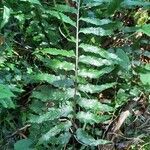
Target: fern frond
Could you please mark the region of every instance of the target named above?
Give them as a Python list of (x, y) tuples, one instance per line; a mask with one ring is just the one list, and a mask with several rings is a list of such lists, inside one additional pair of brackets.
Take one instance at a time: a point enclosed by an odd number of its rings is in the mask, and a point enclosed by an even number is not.
[(34, 90), (31, 96), (31, 98), (35, 98), (40, 100), (44, 102), (51, 101), (55, 101), (59, 102), (62, 101), (66, 101), (70, 99), (71, 98), (73, 98), (74, 94), (74, 89), (69, 88), (64, 90), (54, 89), (53, 89), (49, 86), (40, 86), (38, 89)]
[(92, 125), (96, 123), (101, 123), (108, 120), (109, 118), (110, 120), (110, 116), (108, 115), (101, 115), (103, 116), (99, 115), (89, 112), (85, 112), (81, 111), (77, 113), (77, 118), (80, 122), (88, 124), (88, 123)]
[(30, 119), (29, 122), (32, 123), (38, 123), (38, 124), (42, 123), (46, 121), (52, 121), (52, 120), (60, 118), (61, 114), (61, 113), (60, 109), (50, 108), (52, 109), (47, 110), (49, 111), (43, 114), (40, 114), (40, 116), (38, 115), (30, 115)]
[(70, 5), (65, 5), (57, 4), (54, 9), (55, 9), (60, 12), (64, 12), (76, 14), (77, 12), (78, 11), (74, 8), (69, 6)]
[(95, 7), (99, 6), (105, 3), (109, 3), (112, 1), (110, 0), (83, 0), (83, 4), (88, 8)]
[(113, 64), (113, 62), (111, 60), (103, 59), (95, 57), (88, 56), (82, 55), (79, 57), (79, 62), (89, 65), (92, 65), (98, 67), (104, 66), (102, 65), (109, 66)]
[(69, 19), (71, 18), (66, 15), (60, 12), (52, 10), (48, 10), (46, 11), (45, 12), (45, 13), (54, 17), (55, 17), (60, 20), (73, 26), (76, 27), (76, 23), (71, 19)]
[(7, 108), (15, 108), (15, 105), (13, 101), (12, 100), (13, 96), (14, 98), (15, 96), (8, 86), (9, 85), (1, 84), (0, 85), (0, 105), (1, 103), (2, 107)]
[(122, 5), (122, 6), (128, 8), (126, 7), (130, 8), (128, 7), (132, 8), (136, 6), (147, 8), (149, 8), (150, 6), (150, 2), (146, 1), (142, 2), (141, 0), (135, 0), (137, 1), (131, 0), (124, 0), (123, 4)]
[(95, 27), (89, 27), (85, 28), (81, 28), (80, 30), (80, 33), (89, 34), (91, 34), (99, 36), (107, 36), (113, 34), (113, 31), (111, 30), (106, 30), (102, 28), (98, 27), (97, 28)]
[(75, 65), (73, 63), (64, 61), (59, 61), (61, 60), (55, 59), (46, 58), (39, 56), (41, 57), (38, 57), (40, 61), (42, 61), (46, 67), (50, 68), (54, 70), (58, 69), (68, 71), (72, 71), (73, 70), (74, 72), (75, 68)]
[(106, 67), (99, 70), (93, 69), (80, 69), (79, 72), (79, 76), (87, 78), (86, 77), (93, 79), (95, 79), (99, 78), (105, 74), (109, 73), (115, 68), (112, 66), (110, 67)]
[(110, 59), (118, 61), (120, 60), (118, 56), (115, 54), (108, 52), (105, 50), (96, 46), (95, 46), (88, 44), (82, 43), (78, 46), (81, 48), (86, 52), (95, 53), (95, 54), (99, 54), (100, 56), (109, 60)]
[(40, 144), (47, 142), (53, 137), (57, 135), (62, 131), (69, 131), (69, 130), (71, 126), (72, 125), (70, 121), (66, 121), (66, 122), (59, 123), (59, 124), (52, 128), (45, 134), (40, 138), (39, 143)]
[(95, 93), (99, 93), (107, 89), (114, 87), (116, 84), (117, 83), (105, 83), (107, 84), (99, 85), (95, 85), (91, 84), (81, 85), (80, 83), (79, 88), (80, 91), (92, 94)]
[(46, 82), (56, 87), (64, 88), (66, 87), (70, 87), (74, 85), (74, 81), (72, 79), (68, 78), (67, 79), (64, 75), (56, 76), (51, 74), (43, 73), (35, 73), (37, 74), (33, 74), (29, 76), (29, 81), (27, 82), (32, 83), (30, 82), (34, 83), (38, 83), (39, 82), (44, 83)]
[(73, 57), (75, 57), (75, 54), (73, 50), (65, 50), (53, 48), (43, 48), (45, 49), (41, 49), (36, 52), (42, 52), (44, 54), (48, 54), (56, 56), (58, 55), (70, 58)]
[(91, 24), (99, 26), (111, 23), (112, 21), (108, 19), (101, 19), (86, 17), (88, 18), (80, 18), (80, 20)]
[(92, 112), (110, 112), (114, 110), (113, 107), (110, 106), (105, 104), (100, 103), (97, 99), (92, 99), (80, 98), (78, 101), (78, 103), (81, 107), (87, 109), (85, 110), (90, 110)]
[(109, 141), (100, 139), (95, 140), (92, 136), (91, 136), (84, 130), (80, 128), (78, 128), (76, 132), (77, 140), (83, 144), (87, 146), (95, 146), (107, 144), (112, 142)]

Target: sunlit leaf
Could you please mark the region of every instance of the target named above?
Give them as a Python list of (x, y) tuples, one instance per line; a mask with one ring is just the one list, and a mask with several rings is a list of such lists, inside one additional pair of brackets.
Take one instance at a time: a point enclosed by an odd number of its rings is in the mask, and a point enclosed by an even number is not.
[(130, 60), (128, 56), (124, 51), (125, 50), (119, 49), (117, 49), (117, 53), (118, 57), (122, 60), (118, 63), (122, 66), (120, 67), (122, 67), (128, 71), (131, 67)]
[(66, 57), (70, 57), (68, 58), (72, 57), (75, 57), (75, 55), (72, 49), (72, 51), (67, 50), (63, 50), (54, 48), (45, 48), (40, 50), (43, 54), (57, 55), (56, 56), (58, 55)]
[(30, 119), (29, 122), (34, 123), (38, 123), (38, 124), (42, 123), (46, 121), (51, 121), (60, 117), (61, 115), (61, 111), (58, 109), (51, 108), (49, 111), (44, 114), (39, 115), (41, 116), (37, 115), (30, 115)]
[(95, 66), (100, 67), (104, 65), (108, 66), (113, 64), (113, 62), (111, 60), (103, 59), (95, 57), (88, 56), (82, 55), (79, 57), (79, 62), (85, 63), (86, 64)]
[(64, 76), (63, 75), (57, 76), (51, 74), (43, 73), (35, 73), (37, 74), (33, 74), (29, 75), (29, 79), (28, 82), (35, 83), (39, 82), (43, 83), (47, 82), (47, 83), (51, 84), (56, 87), (63, 87), (61, 88), (65, 87), (63, 88), (68, 87), (70, 87), (74, 85), (74, 81), (71, 79), (67, 78)]
[(39, 144), (41, 144), (45, 142), (47, 142), (53, 137), (57, 135), (62, 131), (68, 131), (71, 126), (71, 122), (69, 121), (65, 122), (60, 123), (54, 127), (50, 129), (47, 133), (42, 136), (39, 141)]
[(85, 110), (89, 110), (93, 112), (109, 112), (113, 111), (113, 108), (111, 106), (104, 104), (100, 103), (99, 101), (95, 99), (90, 99), (82, 98), (78, 100), (78, 103), (81, 107), (87, 109)]
[(125, 7), (132, 7), (130, 8), (137, 6), (141, 7), (148, 8), (150, 7), (150, 2), (146, 1), (144, 1), (144, 2), (140, 0), (135, 0), (137, 1), (133, 0), (124, 0), (123, 5)]
[(78, 128), (76, 132), (76, 134), (78, 141), (79, 141), (84, 144), (87, 145), (91, 146), (95, 146), (102, 145), (110, 143), (110, 141), (100, 139), (96, 140), (85, 131), (82, 129)]
[(7, 86), (9, 85), (0, 84), (0, 105), (1, 103), (3, 107), (6, 108), (15, 108), (15, 104), (13, 102), (11, 98), (15, 96), (11, 91), (9, 87)]
[(97, 123), (101, 123), (109, 119), (110, 117), (111, 116), (103, 115), (102, 116), (89, 112), (84, 112), (82, 111), (77, 113), (77, 118), (81, 121), (79, 122), (92, 124)]
[(98, 54), (102, 57), (108, 59), (112, 59), (118, 61), (116, 60), (120, 60), (117, 55), (114, 54), (106, 51), (104, 49), (88, 44), (82, 43), (78, 46), (81, 48), (86, 52), (88, 52)]
[(112, 30), (106, 30), (102, 28), (99, 27), (95, 28), (97, 27), (91, 27), (87, 28), (82, 28), (80, 29), (80, 33), (89, 34), (91, 34), (99, 36), (104, 36), (111, 35), (113, 33)]
[(78, 75), (82, 77), (95, 78), (99, 78), (105, 74), (109, 73), (114, 69), (113, 65), (112, 67), (106, 67), (99, 70), (94, 69), (96, 70), (92, 69), (80, 69)]
[(63, 90), (54, 89), (49, 86), (42, 86), (38, 88), (39, 89), (34, 90), (31, 96), (31, 97), (39, 99), (43, 101), (65, 101), (71, 99), (69, 98), (73, 98), (74, 94), (74, 89), (66, 89), (65, 91)]
[(102, 20), (95, 18), (81, 18), (79, 19), (88, 23), (93, 24), (98, 26), (106, 24), (113, 22), (112, 21), (108, 19), (102, 19)]
[(150, 73), (144, 73), (146, 74), (142, 73), (144, 74), (141, 73), (140, 75), (140, 79), (143, 84), (145, 85), (149, 85), (150, 87)]
[(76, 15), (77, 11), (74, 7), (71, 7), (67, 5), (63, 5), (57, 4), (55, 7), (55, 9), (61, 12), (64, 12), (75, 13)]
[(142, 32), (147, 35), (150, 36), (150, 24), (146, 24), (142, 26), (138, 31), (138, 32)]
[(71, 19), (69, 19), (71, 18), (66, 15), (60, 12), (49, 10), (47, 10), (46, 13), (51, 15), (51, 16), (55, 17), (60, 20), (73, 26), (76, 27), (76, 23)]
[(41, 5), (40, 1), (38, 0), (20, 0), (22, 1), (29, 2), (33, 4), (36, 4)]
[(2, 29), (9, 20), (10, 16), (10, 12), (12, 12), (9, 10), (11, 9), (5, 6), (4, 6), (3, 10), (4, 8), (3, 13), (3, 19), (1, 25), (1, 27)]
[(79, 85), (79, 90), (83, 92), (89, 93), (93, 94), (91, 93), (98, 93), (110, 88), (114, 87), (116, 84), (117, 83), (105, 83), (107, 84), (99, 85), (95, 85), (89, 84), (83, 85)]

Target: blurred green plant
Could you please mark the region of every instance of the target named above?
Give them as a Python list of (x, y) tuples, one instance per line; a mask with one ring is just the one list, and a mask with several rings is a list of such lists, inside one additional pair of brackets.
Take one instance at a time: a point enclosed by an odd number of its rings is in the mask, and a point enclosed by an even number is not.
[[(150, 29), (148, 11), (150, 5), (149, 1), (143, 2), (139, 0), (134, 1), (130, 0), (100, 0), (74, 0), (74, 8), (61, 1), (47, 1), (31, 0), (11, 1), (5, 0), (0, 5), (1, 30), (0, 41), (0, 94), (0, 143), (1, 149), (58, 149), (95, 149), (99, 148), (103, 145), (108, 145), (116, 141), (110, 141), (105, 134), (107, 128), (128, 102), (133, 101), (142, 95), (149, 101), (150, 84), (149, 77), (150, 73), (149, 64), (144, 62), (140, 58), (149, 58), (149, 52), (147, 48)], [(139, 131), (136, 133), (132, 132), (123, 133), (133, 138), (138, 132), (138, 135), (144, 134)], [(124, 128), (126, 128), (127, 123), (132, 124), (134, 115), (124, 123)], [(138, 106), (132, 110), (136, 112)], [(136, 7), (139, 8), (137, 12)]]

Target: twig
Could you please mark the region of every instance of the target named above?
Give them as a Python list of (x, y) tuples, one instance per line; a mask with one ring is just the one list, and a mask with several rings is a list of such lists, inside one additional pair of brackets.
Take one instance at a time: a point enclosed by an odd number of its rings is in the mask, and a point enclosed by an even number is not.
[[(113, 134), (113, 135), (121, 137), (127, 140), (138, 141), (142, 142), (144, 141), (140, 139), (140, 136), (136, 138), (133, 137), (133, 138), (123, 136), (123, 135), (115, 133), (110, 133), (108, 134)], [(142, 137), (141, 136), (141, 138), (142, 138)]]
[(28, 124), (23, 127), (17, 130), (8, 137), (9, 138), (13, 137), (14, 136), (24, 130), (25, 130), (31, 126), (31, 124)]
[(146, 143), (145, 144), (141, 146), (139, 150), (142, 150), (146, 145), (150, 145), (150, 142)]
[(136, 128), (138, 129), (142, 129), (143, 128), (147, 125), (150, 120), (150, 118), (148, 118), (143, 124)]

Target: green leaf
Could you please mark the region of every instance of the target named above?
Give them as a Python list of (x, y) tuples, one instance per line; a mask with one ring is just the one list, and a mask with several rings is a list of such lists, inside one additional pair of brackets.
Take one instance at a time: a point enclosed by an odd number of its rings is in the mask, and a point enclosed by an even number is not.
[(70, 19), (71, 18), (66, 15), (60, 12), (56, 11), (49, 10), (47, 11), (46, 12), (46, 13), (51, 15), (51, 16), (55, 17), (60, 20), (73, 26), (76, 27), (76, 23), (72, 20)]
[(88, 8), (99, 6), (105, 3), (111, 2), (111, 0), (83, 0), (83, 3), (86, 4), (86, 7), (90, 7)]
[(5, 6), (4, 5), (3, 12), (3, 19), (1, 25), (1, 27), (2, 29), (9, 20), (10, 16), (10, 12), (11, 12), (9, 8)]
[(11, 92), (11, 91), (8, 86), (9, 85), (0, 84), (0, 99), (9, 98), (16, 96)]
[(24, 139), (17, 141), (14, 145), (14, 150), (34, 150), (30, 147), (33, 145), (33, 141), (29, 139)]
[(108, 59), (112, 59), (118, 61), (116, 60), (120, 60), (117, 55), (114, 54), (106, 51), (104, 49), (91, 45), (83, 43), (82, 43), (78, 46), (81, 48), (86, 52), (88, 52), (98, 54), (102, 57)]
[(7, 98), (3, 99), (0, 99), (0, 102), (4, 108), (15, 108), (15, 105), (11, 99), (12, 98)]
[(74, 85), (74, 81), (72, 79), (66, 78), (66, 77), (62, 75), (60, 76), (56, 76), (51, 74), (43, 73), (38, 73), (34, 74), (31, 74), (29, 77), (28, 83), (35, 83), (42, 82), (42, 83), (46, 82), (56, 87), (58, 87), (65, 88), (70, 87)]
[(99, 78), (105, 74), (109, 73), (115, 68), (112, 66), (110, 67), (106, 67), (99, 70), (101, 71), (94, 69), (87, 69), (83, 68), (85, 69), (80, 69), (78, 73), (79, 76), (83, 77), (94, 78), (92, 79), (96, 78), (94, 79)]
[(66, 121), (68, 122), (64, 122), (60, 123), (54, 127), (50, 129), (47, 133), (42, 136), (39, 141), (39, 144), (43, 144), (42, 143), (50, 141), (51, 138), (57, 135), (62, 131), (69, 131), (69, 130), (71, 126), (72, 125), (70, 121)]
[(74, 86), (74, 80), (72, 79), (67, 78), (69, 79), (61, 79), (53, 82), (53, 84), (54, 86), (60, 88), (58, 87), (63, 88), (69, 88)]
[(145, 24), (141, 26), (129, 27), (125, 27), (121, 30), (124, 30), (122, 31), (126, 33), (137, 32), (141, 32), (147, 35), (148, 36), (150, 36), (150, 24)]
[(72, 114), (74, 110), (73, 109), (72, 101), (69, 102), (68, 100), (65, 104), (62, 104), (61, 109), (61, 117), (66, 117), (69, 118), (67, 117), (72, 115), (70, 114)]
[(80, 83), (79, 88), (80, 91), (93, 94), (94, 93), (98, 93), (110, 88), (114, 87), (116, 84), (117, 83), (105, 83), (107, 84), (99, 85), (95, 85), (91, 84), (81, 85)]
[(100, 103), (99, 101), (95, 99), (90, 99), (82, 98), (77, 101), (78, 103), (81, 107), (87, 109), (85, 110), (89, 110), (93, 112), (109, 112), (113, 111), (113, 108), (111, 106), (104, 104)]
[(139, 6), (140, 7), (149, 8), (150, 6), (150, 2), (146, 1), (142, 2), (144, 1), (138, 0), (124, 0), (123, 5), (125, 7), (134, 7)]
[(112, 22), (111, 20), (107, 19), (102, 19), (102, 20), (95, 18), (80, 18), (80, 20), (81, 20), (88, 23), (93, 24), (98, 26), (108, 24)]
[(29, 2), (33, 4), (36, 4), (41, 5), (40, 1), (38, 0), (22, 0), (20, 1)]
[(71, 137), (71, 133), (68, 131), (63, 134), (59, 134), (61, 135), (58, 137), (53, 137), (49, 140), (51, 141), (47, 141), (53, 145), (60, 145), (57, 147), (64, 147), (64, 145), (66, 145), (69, 141)]
[(127, 102), (129, 98), (129, 95), (124, 91), (126, 90), (120, 89), (119, 89), (117, 93), (116, 100), (115, 99), (116, 107), (116, 108), (119, 107)]
[(111, 60), (103, 59), (95, 57), (88, 56), (82, 55), (79, 57), (79, 62), (86, 63), (84, 64), (92, 65), (98, 67), (100, 67), (104, 65), (108, 66), (113, 64), (113, 62)]
[(122, 68), (128, 71), (130, 70), (131, 66), (130, 60), (128, 56), (124, 51), (125, 50), (119, 49), (118, 48), (116, 53), (121, 60), (119, 63)]
[(65, 144), (66, 146), (67, 142), (68, 144), (71, 137), (72, 136), (70, 132), (65, 132), (65, 133), (60, 135), (58, 138), (58, 144), (60, 144), (64, 146)]
[(108, 11), (106, 12), (110, 15), (114, 13), (119, 7), (124, 0), (112, 0), (110, 4), (107, 9)]
[(75, 70), (75, 65), (74, 64), (70, 62), (62, 61), (55, 59), (46, 58), (39, 56), (37, 56), (45, 65), (46, 66), (51, 68), (55, 70), (56, 69), (58, 69), (68, 71)]
[[(100, 56), (102, 52), (102, 55), (105, 55), (103, 54), (104, 50), (100, 48), (89, 44), (82, 43), (78, 46), (81, 48), (86, 52), (92, 52), (90, 53), (100, 54)], [(104, 58), (105, 58), (105, 57), (104, 56)]]
[(46, 101), (65, 101), (69, 100), (69, 99), (74, 97), (74, 89), (66, 89), (65, 91), (63, 90), (53, 89), (49, 86), (40, 86), (39, 88), (34, 91), (33, 92), (31, 96), (32, 98), (36, 98), (41, 100), (45, 102)]
[(145, 88), (145, 85), (147, 89), (145, 90), (149, 91), (150, 81), (150, 77), (149, 79), (150, 73), (150, 64), (149, 63), (145, 63), (147, 64), (140, 66), (142, 67), (138, 69), (140, 70), (137, 70), (140, 77), (140, 80)]
[(48, 110), (49, 111), (44, 114), (38, 115), (30, 115), (30, 119), (29, 122), (34, 123), (38, 123), (38, 124), (42, 123), (46, 121), (51, 121), (55, 119), (57, 119), (61, 116), (61, 112), (60, 109), (56, 109), (52, 108)]
[(96, 35), (99, 36), (104, 36), (111, 35), (113, 33), (112, 30), (106, 30), (102, 28), (98, 27), (97, 28), (95, 27), (91, 27), (87, 28), (81, 28), (79, 32), (79, 33), (90, 34)]
[(13, 101), (9, 98), (4, 98), (6, 99), (0, 99), (0, 102), (4, 108), (15, 108), (15, 105)]
[(83, 129), (79, 128), (78, 130), (77, 128), (76, 135), (77, 140), (85, 145), (94, 146), (102, 145), (107, 144), (112, 142), (109, 141), (100, 139), (96, 140), (85, 131)]
[(68, 5), (63, 5), (57, 4), (55, 8), (57, 11), (64, 12), (75, 13), (76, 15), (77, 11), (75, 8), (71, 7)]
[(141, 82), (145, 85), (149, 85), (150, 87), (150, 71), (149, 73), (145, 73), (144, 75), (144, 73), (140, 73), (140, 78)]
[(41, 82), (39, 81), (43, 82), (47, 82), (51, 84), (53, 84), (55, 81), (60, 80), (61, 80), (61, 77), (59, 76), (57, 76), (45, 73), (35, 73), (37, 74), (32, 74), (28, 77), (30, 77), (30, 81), (29, 79), (28, 82)]
[(68, 58), (72, 57), (75, 57), (74, 51), (73, 50), (69, 51), (71, 50), (65, 50), (53, 48), (46, 48), (39, 50), (40, 51), (44, 54), (48, 54), (56, 56), (58, 55), (66, 57), (70, 57)]
[(86, 112), (80, 111), (82, 112), (78, 112), (76, 117), (77, 117), (78, 120), (79, 118), (80, 122), (84, 123), (88, 123), (92, 125), (92, 124), (97, 123), (101, 123), (108, 120), (108, 119), (111, 117), (107, 115), (103, 115), (101, 116), (90, 112)]
[(150, 36), (150, 24), (146, 24), (142, 26), (138, 31), (139, 32), (141, 32), (147, 35), (148, 36)]
[(0, 84), (0, 105), (1, 103), (3, 107), (6, 108), (15, 108), (15, 105), (11, 99), (13, 97), (15, 97), (15, 95), (13, 94), (8, 86), (9, 85)]
[(138, 26), (134, 26), (136, 27), (125, 27), (121, 29), (123, 31), (121, 32), (130, 33), (135, 32), (139, 30), (141, 28)]

